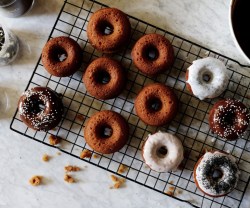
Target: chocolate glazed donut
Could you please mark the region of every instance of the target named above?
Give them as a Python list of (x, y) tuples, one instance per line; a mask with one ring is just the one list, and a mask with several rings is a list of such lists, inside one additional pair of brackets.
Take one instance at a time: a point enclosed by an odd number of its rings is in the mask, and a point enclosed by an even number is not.
[(87, 34), (89, 41), (94, 48), (103, 52), (108, 53), (113, 53), (119, 51), (124, 46), (128, 43), (130, 36), (131, 28), (129, 20), (126, 14), (119, 10), (115, 8), (103, 8), (94, 13), (91, 17), (88, 24), (87, 29)]
[(63, 112), (63, 106), (62, 101), (58, 94), (49, 88), (45, 87), (35, 87), (23, 93), (19, 100), (18, 106), (18, 110), (20, 115), (21, 120), (30, 128), (37, 130), (47, 131), (56, 127), (61, 120)]
[(237, 100), (233, 99), (224, 99), (217, 102), (210, 111), (209, 116), (209, 124), (212, 131), (217, 134), (221, 137), (226, 139), (229, 140), (234, 140), (240, 137), (246, 130), (249, 124), (250, 120), (250, 115), (247, 107), (241, 102)]

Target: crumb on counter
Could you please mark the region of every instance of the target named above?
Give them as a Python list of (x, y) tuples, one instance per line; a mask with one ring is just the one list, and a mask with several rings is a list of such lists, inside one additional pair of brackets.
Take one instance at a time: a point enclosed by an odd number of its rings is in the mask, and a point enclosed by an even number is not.
[(81, 114), (77, 114), (76, 117), (78, 120), (83, 121), (84, 121), (85, 117), (85, 116)]
[(111, 175), (111, 179), (113, 182), (114, 183), (113, 186), (110, 186), (110, 189), (117, 189), (121, 188), (124, 184), (125, 183), (125, 179), (123, 178), (118, 178), (117, 176), (113, 175)]
[(29, 183), (33, 186), (36, 186), (40, 185), (42, 181), (42, 177), (40, 176), (33, 176), (33, 177), (29, 179)]
[(60, 143), (61, 142), (61, 138), (58, 136), (52, 135), (52, 133), (49, 137), (49, 144), (52, 145), (56, 145)]
[(118, 169), (118, 173), (121, 174), (127, 171), (128, 170), (128, 166), (124, 165), (125, 164), (120, 164), (119, 168)]
[(167, 191), (164, 193), (170, 196), (173, 196), (173, 192), (171, 191)]
[(71, 175), (65, 174), (64, 177), (64, 181), (68, 183), (74, 183), (75, 181), (75, 180)]
[(174, 191), (175, 187), (172, 186), (167, 189), (170, 191)]
[(95, 159), (99, 158), (100, 156), (98, 154), (94, 154), (93, 157)]
[(180, 194), (182, 194), (182, 190), (177, 189), (175, 192), (177, 195)]
[(80, 158), (83, 158), (81, 159), (86, 158), (91, 158), (92, 154), (92, 152), (90, 150), (86, 149), (84, 149), (80, 154)]
[(42, 158), (42, 159), (44, 162), (48, 162), (50, 158), (50, 156), (46, 154), (44, 154)]
[(57, 155), (61, 155), (61, 152), (57, 152)]
[(69, 166), (65, 166), (64, 169), (66, 172), (73, 172), (80, 171), (80, 168), (78, 166), (74, 166), (68, 165)]
[(168, 182), (170, 183), (168, 184), (174, 184), (174, 181), (172, 180)]

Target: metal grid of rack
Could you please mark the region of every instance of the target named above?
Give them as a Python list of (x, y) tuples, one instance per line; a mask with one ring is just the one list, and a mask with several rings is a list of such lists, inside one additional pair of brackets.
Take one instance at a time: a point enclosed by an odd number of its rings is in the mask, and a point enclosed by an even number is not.
[[(70, 155), (79, 158), (80, 152), (84, 149), (88, 149), (93, 152), (85, 142), (82, 131), (86, 121), (93, 114), (101, 110), (112, 110), (118, 112), (126, 118), (130, 126), (130, 137), (128, 143), (118, 152), (108, 155), (101, 155), (87, 159), (82, 159), (92, 164), (164, 194), (171, 188), (172, 192), (169, 196), (188, 203), (195, 207), (227, 207), (234, 208), (239, 207), (249, 182), (250, 170), (250, 153), (249, 130), (243, 138), (233, 141), (226, 141), (211, 133), (208, 123), (208, 113), (214, 103), (224, 97), (232, 97), (240, 100), (250, 107), (250, 78), (239, 72), (242, 68), (236, 61), (219, 54), (136, 18), (129, 16), (132, 28), (130, 44), (119, 53), (113, 54), (112, 58), (119, 60), (127, 71), (128, 77), (126, 88), (121, 95), (114, 99), (104, 101), (96, 99), (87, 93), (84, 85), (81, 80), (84, 69), (95, 58), (105, 55), (95, 50), (88, 41), (86, 33), (86, 26), (92, 13), (106, 6), (98, 2), (89, 0), (78, 1), (68, 0), (64, 3), (49, 37), (64, 36), (69, 36), (77, 41), (83, 49), (84, 62), (80, 70), (70, 77), (60, 78), (49, 75), (44, 69), (40, 58), (37, 64), (26, 89), (38, 86), (47, 86), (63, 95), (63, 101), (65, 108), (65, 113), (61, 122), (57, 128), (48, 132), (40, 132), (29, 129), (21, 121), (16, 110), (10, 129), (34, 140), (50, 146), (48, 139), (50, 134), (58, 135), (64, 139), (58, 147), (52, 146)], [(195, 185), (192, 175), (193, 168), (197, 160), (205, 151), (211, 149), (228, 151), (237, 158), (241, 172), (241, 176), (237, 187), (233, 192), (224, 197), (216, 198), (209, 197), (200, 192)], [(162, 127), (154, 127), (146, 125), (135, 114), (133, 103), (136, 96), (143, 86), (155, 82), (161, 82), (173, 88), (181, 103), (179, 113), (171, 123)], [(194, 60), (207, 56), (215, 57), (223, 61), (227, 67), (231, 77), (227, 90), (217, 99), (201, 101), (190, 94), (185, 87), (185, 72)], [(175, 62), (171, 69), (161, 75), (151, 78), (140, 73), (133, 64), (131, 58), (131, 49), (138, 38), (148, 33), (157, 33), (165, 36), (171, 41), (175, 52)], [(183, 143), (185, 151), (185, 158), (182, 164), (182, 168), (175, 172), (159, 173), (150, 170), (142, 160), (141, 151), (141, 145), (148, 134), (159, 130), (166, 131), (177, 135)], [(129, 167), (125, 173), (118, 173), (120, 163)]]

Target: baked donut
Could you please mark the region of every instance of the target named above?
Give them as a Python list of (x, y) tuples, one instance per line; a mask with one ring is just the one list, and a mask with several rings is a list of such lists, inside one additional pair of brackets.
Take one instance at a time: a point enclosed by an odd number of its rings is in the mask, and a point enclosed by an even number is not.
[(174, 61), (174, 51), (170, 41), (163, 36), (158, 34), (147, 34), (140, 38), (135, 44), (132, 50), (132, 59), (136, 67), (143, 73), (150, 76), (156, 75), (167, 70), (173, 63)]
[(214, 105), (210, 111), (209, 116), (209, 125), (212, 131), (221, 137), (226, 139), (229, 140), (234, 140), (240, 137), (246, 130), (249, 124), (250, 120), (250, 114), (247, 107), (241, 102), (237, 100), (228, 98), (219, 101), (216, 103)]
[(105, 154), (110, 154), (115, 152), (121, 149), (125, 145), (128, 140), (129, 134), (129, 127), (127, 121), (119, 114), (113, 111), (108, 110), (104, 110), (96, 113), (89, 119), (84, 129), (84, 137), (87, 144), (94, 150), (100, 153)]
[(236, 186), (239, 178), (240, 172), (236, 164), (236, 160), (233, 156), (223, 152), (219, 151), (213, 152), (207, 152), (199, 159), (195, 165), (193, 175), (196, 186), (205, 194), (211, 197), (219, 197), (224, 196), (232, 191)]
[(154, 133), (156, 134), (149, 135), (143, 146), (142, 151), (142, 155), (145, 162), (152, 170), (159, 172), (175, 171), (178, 167), (182, 161), (184, 157), (183, 155), (184, 153), (183, 146), (180, 140), (175, 135), (168, 133), (158, 131), (160, 132)]
[(125, 72), (120, 63), (116, 61), (109, 58), (103, 58), (103, 57), (95, 60), (88, 66), (83, 76), (83, 81), (85, 85), (88, 92), (93, 96), (99, 99), (111, 99), (117, 96), (121, 93), (125, 86), (126, 77)]
[(40, 131), (46, 131), (50, 130), (54, 128), (58, 125), (62, 118), (63, 110), (63, 104), (61, 99), (56, 92), (47, 87), (35, 87), (31, 89), (26, 91), (25, 91), (19, 100), (18, 105), (18, 109), (21, 120), (30, 128)]
[[(60, 36), (62, 37), (59, 37), (53, 38), (46, 43), (42, 51), (42, 61), (43, 65), (48, 72), (52, 75), (59, 77), (64, 77), (69, 76), (73, 74), (80, 68), (82, 61), (82, 55), (81, 48), (78, 43), (74, 40), (68, 37)], [(64, 59), (59, 58), (65, 55), (67, 57)]]
[(96, 49), (105, 53), (113, 53), (118, 51), (122, 49), (128, 42), (130, 38), (131, 28), (129, 20), (126, 14), (119, 10), (115, 8), (102, 8), (94, 13), (91, 17), (87, 26), (87, 34), (90, 44)]
[(217, 97), (225, 91), (229, 82), (229, 77), (226, 66), (225, 66), (223, 62), (218, 59), (210, 57), (205, 58), (193, 61), (193, 64), (187, 69), (186, 76), (187, 89), (195, 96), (201, 100), (203, 100), (207, 98), (213, 98)]
[(167, 86), (163, 84), (159, 83), (155, 83), (146, 86), (141, 90), (135, 100), (135, 110), (137, 114), (143, 122), (149, 125), (156, 126), (161, 126), (167, 123), (168, 123), (174, 118), (177, 113), (178, 109), (178, 100), (173, 90)]

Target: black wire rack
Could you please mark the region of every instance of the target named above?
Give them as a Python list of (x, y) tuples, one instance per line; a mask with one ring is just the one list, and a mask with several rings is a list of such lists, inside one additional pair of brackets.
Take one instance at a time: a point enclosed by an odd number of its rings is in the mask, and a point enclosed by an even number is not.
[[(100, 110), (112, 110), (118, 112), (126, 118), (130, 126), (130, 137), (128, 143), (118, 152), (108, 155), (102, 155), (95, 153), (100, 156), (82, 159), (85, 161), (161, 193), (167, 194), (171, 197), (188, 203), (194, 207), (227, 207), (234, 208), (239, 207), (249, 182), (250, 170), (250, 153), (249, 130), (243, 138), (233, 141), (226, 141), (216, 136), (210, 131), (208, 123), (208, 113), (214, 103), (225, 96), (238, 99), (250, 108), (250, 78), (244, 75), (243, 66), (231, 59), (173, 34), (136, 18), (129, 16), (132, 28), (130, 44), (120, 52), (112, 56), (116, 60), (120, 61), (129, 74), (126, 88), (121, 95), (114, 99), (104, 101), (96, 99), (87, 93), (84, 85), (81, 80), (83, 71), (92, 60), (105, 54), (95, 50), (88, 41), (86, 33), (86, 27), (92, 13), (106, 6), (96, 1), (86, 0), (80, 1), (69, 0), (65, 1), (48, 39), (59, 36), (69, 36), (77, 41), (83, 49), (84, 62), (80, 70), (70, 77), (60, 78), (52, 76), (44, 69), (40, 58), (29, 82), (26, 90), (36, 86), (47, 86), (62, 94), (65, 108), (65, 113), (61, 122), (56, 129), (46, 132), (35, 131), (26, 127), (16, 112), (10, 126), (12, 130), (29, 138), (50, 146), (48, 139), (50, 134), (57, 135), (64, 139), (59, 146), (52, 146), (70, 155), (78, 158), (83, 149), (88, 149), (94, 153), (85, 142), (82, 131), (87, 119)], [(238, 162), (241, 173), (240, 179), (235, 190), (226, 196), (218, 198), (213, 198), (205, 195), (196, 188), (192, 174), (195, 163), (204, 152), (211, 149), (226, 151), (234, 155)], [(169, 124), (159, 128), (146, 125), (136, 116), (134, 109), (134, 99), (143, 86), (155, 82), (161, 82), (173, 88), (181, 103), (180, 111), (174, 120)], [(185, 87), (185, 72), (194, 60), (208, 56), (214, 57), (223, 61), (227, 67), (231, 77), (227, 90), (217, 99), (201, 101), (190, 94)], [(148, 33), (157, 33), (165, 36), (171, 41), (175, 52), (175, 62), (171, 69), (165, 73), (153, 78), (148, 77), (140, 73), (133, 64), (131, 58), (131, 49), (138, 38)], [(185, 158), (182, 164), (182, 168), (175, 172), (158, 173), (149, 169), (142, 160), (141, 151), (141, 144), (148, 134), (159, 130), (176, 134), (182, 141), (185, 151)], [(123, 173), (118, 173), (119, 164), (125, 164), (129, 169)]]

